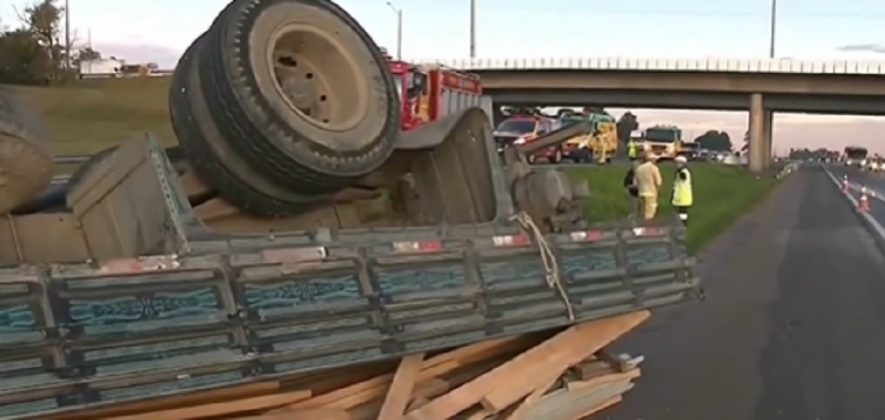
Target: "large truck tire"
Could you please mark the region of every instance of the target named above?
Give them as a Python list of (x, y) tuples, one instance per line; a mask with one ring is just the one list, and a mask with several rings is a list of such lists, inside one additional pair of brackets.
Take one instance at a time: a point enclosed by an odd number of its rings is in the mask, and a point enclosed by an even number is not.
[(205, 45), (198, 50), (200, 81), (208, 109), (224, 139), (254, 170), (299, 193), (308, 194), (331, 193), (349, 185), (381, 166), (391, 154), (399, 131), (401, 110), (396, 86), (380, 51), (363, 28), (340, 7), (328, 0), (233, 0), (217, 18), (205, 36)]
[(211, 114), (200, 81), (200, 71), (199, 52), (205, 42), (205, 35), (199, 38), (185, 51), (178, 64), (172, 79), (169, 96), (172, 124), (177, 137), (197, 176), (205, 183), (217, 191), (220, 195), (246, 212), (257, 215), (270, 216), (300, 212), (325, 198), (321, 196), (300, 194), (273, 182), (243, 159), (222, 134)]
[(28, 119), (34, 115), (27, 111), (21, 103), (16, 103), (10, 92), (0, 92), (0, 215), (7, 214), (14, 209), (39, 197), (50, 186), (54, 168), (53, 156), (37, 131), (35, 122)]

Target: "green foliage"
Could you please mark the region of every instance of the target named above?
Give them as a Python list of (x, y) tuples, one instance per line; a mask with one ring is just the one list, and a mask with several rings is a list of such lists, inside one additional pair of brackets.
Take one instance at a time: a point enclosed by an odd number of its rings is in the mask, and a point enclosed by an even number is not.
[[(61, 24), (64, 8), (56, 4), (56, 0), (38, 0), (25, 8), (19, 18), (21, 26), (10, 30), (0, 22), (0, 83), (17, 84), (44, 84), (51, 81), (63, 80), (73, 75), (66, 65), (67, 59), (66, 52), (69, 48), (59, 40)], [(90, 50), (86, 53), (94, 55), (95, 51)]]
[(631, 132), (639, 128), (639, 124), (638, 120), (636, 116), (630, 112), (627, 112), (621, 116), (617, 123), (617, 134), (618, 138), (622, 143), (626, 143), (630, 140), (630, 136)]
[(46, 50), (29, 31), (22, 29), (13, 31), (0, 35), (0, 82), (14, 84), (46, 84), (52, 71), (53, 64)]
[(730, 151), (734, 148), (730, 138), (727, 132), (723, 131), (710, 130), (695, 139), (694, 142), (698, 144), (701, 148), (713, 151), (722, 152)]

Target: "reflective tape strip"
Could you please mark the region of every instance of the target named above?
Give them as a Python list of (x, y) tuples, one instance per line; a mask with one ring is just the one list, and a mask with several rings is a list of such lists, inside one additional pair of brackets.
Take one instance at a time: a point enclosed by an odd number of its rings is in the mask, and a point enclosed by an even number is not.
[(688, 214), (686, 213), (679, 213), (679, 219), (685, 221), (683, 220), (688, 220)]

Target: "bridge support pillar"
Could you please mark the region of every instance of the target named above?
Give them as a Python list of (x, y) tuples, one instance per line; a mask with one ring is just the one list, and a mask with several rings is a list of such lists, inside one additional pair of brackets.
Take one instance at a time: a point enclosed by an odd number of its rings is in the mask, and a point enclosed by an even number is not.
[(765, 157), (767, 146), (765, 138), (766, 136), (766, 118), (763, 97), (762, 93), (753, 93), (750, 99), (748, 160), (749, 168), (751, 172), (760, 172), (765, 169), (767, 160)]
[(765, 146), (764, 151), (764, 169), (770, 168), (773, 161), (773, 111), (769, 110), (764, 110), (763, 113), (764, 114), (763, 125)]

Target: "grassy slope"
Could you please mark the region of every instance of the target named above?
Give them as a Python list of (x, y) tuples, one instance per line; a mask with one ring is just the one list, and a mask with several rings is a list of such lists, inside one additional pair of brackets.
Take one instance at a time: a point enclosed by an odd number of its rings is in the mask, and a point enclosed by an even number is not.
[(168, 144), (174, 143), (175, 139), (169, 120), (167, 104), (169, 77), (107, 80), (86, 80), (74, 82), (64, 87), (24, 87), (14, 86), (9, 89), (24, 101), (31, 104), (38, 112), (53, 146), (53, 152), (58, 155), (87, 154), (149, 132)]
[[(722, 232), (755, 204), (765, 197), (775, 184), (774, 180), (767, 178), (757, 180), (755, 176), (740, 168), (713, 164), (691, 164), (693, 174), (694, 204), (687, 236), (688, 248), (693, 254)], [(577, 179), (585, 178), (589, 181), (593, 197), (587, 205), (588, 217), (593, 221), (610, 221), (625, 217), (629, 212), (629, 200), (622, 186), (622, 179), (628, 167), (621, 165), (610, 165), (603, 167), (583, 168), (570, 170), (570, 176)], [(659, 214), (671, 215), (674, 213), (669, 201), (675, 168), (671, 165), (662, 164), (661, 169), (665, 186), (660, 198)]]

